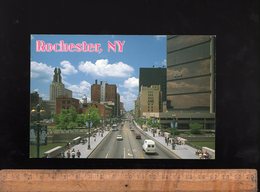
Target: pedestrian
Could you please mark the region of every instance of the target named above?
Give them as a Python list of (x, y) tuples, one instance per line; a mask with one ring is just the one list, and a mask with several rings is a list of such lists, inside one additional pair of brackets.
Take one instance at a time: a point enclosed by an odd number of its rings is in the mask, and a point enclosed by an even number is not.
[(169, 141), (167, 137), (166, 139), (166, 143), (168, 147), (168, 145)]
[(78, 149), (77, 153), (77, 157), (80, 158), (81, 154), (81, 153)]
[(67, 158), (70, 158), (70, 150), (68, 150), (67, 153)]
[(75, 159), (75, 149), (73, 149), (71, 154), (73, 159), (74, 157)]
[(94, 141), (96, 141), (96, 135), (94, 135)]

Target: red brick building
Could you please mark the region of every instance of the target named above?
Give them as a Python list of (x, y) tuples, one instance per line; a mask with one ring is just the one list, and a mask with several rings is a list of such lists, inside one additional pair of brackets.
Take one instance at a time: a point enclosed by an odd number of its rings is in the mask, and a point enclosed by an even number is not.
[(109, 85), (111, 84), (106, 84), (106, 90), (105, 97), (105, 101), (111, 101), (115, 103), (117, 99), (117, 89), (116, 85), (113, 84)]
[(117, 86), (114, 84), (109, 84), (104, 81), (101, 81), (99, 85), (97, 82), (97, 80), (95, 80), (95, 84), (92, 84), (91, 87), (91, 101), (94, 102), (99, 103), (103, 103), (112, 102), (113, 104), (113, 116), (119, 116), (120, 114), (120, 96), (117, 92)]
[(98, 84), (95, 84), (91, 85), (91, 101), (94, 102), (100, 102), (100, 87), (102, 87)]
[(86, 113), (90, 107), (94, 107), (94, 108), (98, 109), (100, 117), (103, 119), (108, 118), (111, 116), (112, 112), (112, 108), (104, 104), (99, 103), (95, 102), (91, 103), (89, 103), (85, 106), (83, 107), (82, 112), (82, 113)]
[(78, 112), (79, 112), (80, 105), (79, 104), (79, 100), (74, 98), (70, 98), (63, 96), (56, 98), (56, 114), (60, 114), (63, 108), (64, 109), (68, 109), (72, 107), (75, 107), (77, 113)]

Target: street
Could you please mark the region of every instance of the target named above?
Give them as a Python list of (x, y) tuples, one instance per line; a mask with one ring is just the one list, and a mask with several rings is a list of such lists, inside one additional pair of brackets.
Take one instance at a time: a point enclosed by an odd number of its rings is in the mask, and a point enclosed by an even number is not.
[[(123, 125), (118, 125), (118, 131), (111, 131), (107, 137), (100, 143), (90, 155), (88, 158), (109, 158), (132, 159), (174, 159), (175, 157), (169, 152), (162, 147), (158, 145), (156, 145), (156, 153), (154, 154), (147, 154), (143, 152), (142, 146), (145, 139), (150, 139), (143, 134), (133, 125), (131, 121), (123, 121)], [(123, 139), (124, 140), (118, 140), (116, 139), (117, 135), (122, 135)], [(136, 139), (136, 134), (140, 134), (141, 135), (141, 139)]]

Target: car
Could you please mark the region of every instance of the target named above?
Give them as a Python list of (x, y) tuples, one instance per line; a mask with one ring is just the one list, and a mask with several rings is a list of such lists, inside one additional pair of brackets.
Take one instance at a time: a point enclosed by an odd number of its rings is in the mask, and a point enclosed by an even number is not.
[(141, 139), (141, 135), (140, 134), (136, 134), (136, 139)]
[(122, 135), (117, 135), (116, 139), (119, 140), (123, 140), (123, 139)]

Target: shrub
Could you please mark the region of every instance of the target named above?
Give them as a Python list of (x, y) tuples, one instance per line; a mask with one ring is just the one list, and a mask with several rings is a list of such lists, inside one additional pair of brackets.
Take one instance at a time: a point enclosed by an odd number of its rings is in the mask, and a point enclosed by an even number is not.
[(190, 123), (190, 125), (189, 125), (191, 129), (190, 132), (193, 134), (201, 134), (201, 130), (203, 126), (202, 124), (198, 123)]

